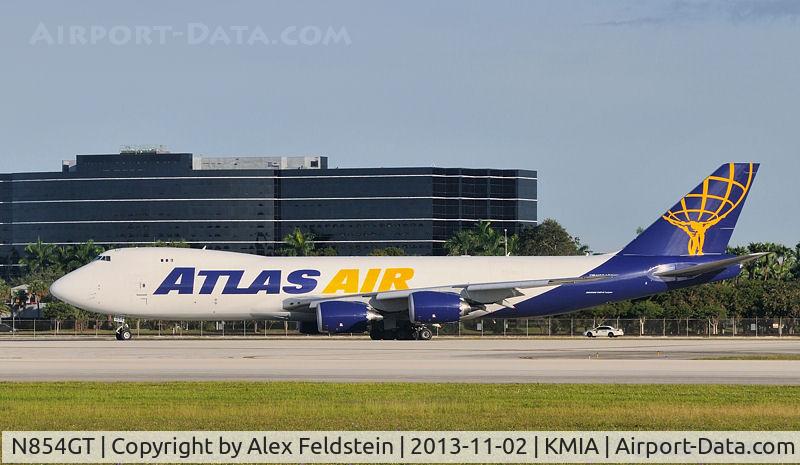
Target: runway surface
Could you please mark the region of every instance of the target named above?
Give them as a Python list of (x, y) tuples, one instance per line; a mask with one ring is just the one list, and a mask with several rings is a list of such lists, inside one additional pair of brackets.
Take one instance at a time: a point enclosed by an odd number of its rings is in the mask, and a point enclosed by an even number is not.
[(431, 341), (372, 341), (365, 339), (336, 339), (317, 337), (308, 339), (173, 340), (138, 340), (123, 342), (108, 340), (0, 340), (0, 381), (86, 380), (123, 381), (220, 380), (397, 381), (431, 382), (566, 383), (705, 383), (800, 384), (800, 361), (750, 360), (697, 360), (702, 357), (759, 354), (800, 354), (800, 340), (706, 339), (698, 340), (644, 339), (570, 339), (566, 340), (516, 339), (435, 339)]

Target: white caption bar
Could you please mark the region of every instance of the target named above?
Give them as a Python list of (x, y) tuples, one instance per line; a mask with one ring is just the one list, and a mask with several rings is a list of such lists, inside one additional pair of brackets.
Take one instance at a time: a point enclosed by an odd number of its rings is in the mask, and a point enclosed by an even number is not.
[(481, 463), (763, 463), (771, 462), (800, 463), (800, 431), (771, 432), (745, 431), (585, 432), (563, 431), (538, 432), (492, 431), (366, 431), (352, 432), (318, 431), (217, 432), (73, 431), (18, 431), (2, 433), (2, 463), (9, 463), (339, 463), (442, 463), (446, 462)]

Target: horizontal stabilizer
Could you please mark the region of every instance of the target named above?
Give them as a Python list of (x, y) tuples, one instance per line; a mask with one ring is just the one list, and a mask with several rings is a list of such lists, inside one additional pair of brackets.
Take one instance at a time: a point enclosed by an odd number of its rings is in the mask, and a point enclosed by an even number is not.
[(690, 266), (678, 269), (656, 272), (653, 274), (659, 277), (686, 278), (698, 276), (703, 274), (721, 270), (733, 265), (746, 263), (760, 258), (769, 254), (769, 252), (762, 252), (719, 260)]

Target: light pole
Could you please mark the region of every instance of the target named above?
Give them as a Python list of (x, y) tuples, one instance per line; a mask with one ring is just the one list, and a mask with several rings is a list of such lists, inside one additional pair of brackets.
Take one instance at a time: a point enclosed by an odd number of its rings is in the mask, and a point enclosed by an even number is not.
[(508, 252), (507, 233), (507, 228), (504, 228), (504, 255), (507, 256), (508, 256)]

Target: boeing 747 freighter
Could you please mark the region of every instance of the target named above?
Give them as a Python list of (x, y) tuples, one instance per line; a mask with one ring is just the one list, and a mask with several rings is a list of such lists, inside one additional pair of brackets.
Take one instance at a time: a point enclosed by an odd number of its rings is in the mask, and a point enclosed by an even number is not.
[(739, 274), (744, 263), (764, 255), (730, 256), (725, 251), (758, 169), (756, 163), (727, 163), (719, 168), (619, 252), (592, 256), (540, 257), (503, 256), (499, 257), (268, 257), (212, 250), (143, 247), (110, 250), (98, 256), (96, 260), (56, 281), (50, 289), (54, 297), (86, 310), (112, 315), (121, 323), (116, 336), (123, 341), (132, 337), (124, 318), (179, 320), (286, 320), (299, 322), (300, 331), (307, 334), (368, 332), (373, 339), (431, 339), (429, 325), (481, 318), (523, 318), (562, 314), (610, 302), (642, 297), (674, 289), (733, 278)]

